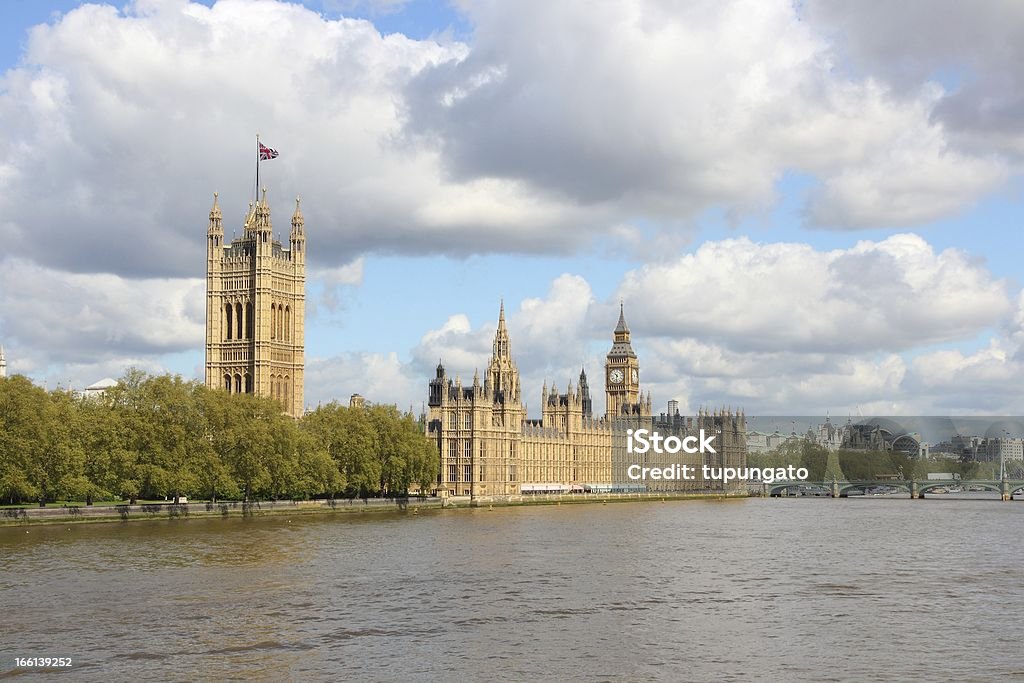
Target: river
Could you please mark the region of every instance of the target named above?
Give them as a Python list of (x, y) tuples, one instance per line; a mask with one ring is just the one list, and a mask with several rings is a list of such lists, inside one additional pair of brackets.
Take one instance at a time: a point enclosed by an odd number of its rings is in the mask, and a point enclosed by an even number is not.
[(14, 666), (14, 657), (71, 657), (68, 680), (210, 680), (214, 679), (408, 681), (507, 680), (666, 681), (755, 680), (981, 680), (1024, 676), (1024, 503), (991, 500), (765, 499), (578, 505), (352, 515), (193, 520), (0, 528), (0, 678), (27, 672)]

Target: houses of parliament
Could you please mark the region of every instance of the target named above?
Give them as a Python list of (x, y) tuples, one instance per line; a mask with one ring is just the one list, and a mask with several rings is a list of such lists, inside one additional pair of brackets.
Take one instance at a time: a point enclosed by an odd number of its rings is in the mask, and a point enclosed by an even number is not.
[[(543, 493), (708, 490), (740, 487), (696, 478), (686, 481), (636, 481), (627, 476), (629, 466), (666, 467), (675, 464), (693, 466), (699, 476), (703, 465), (746, 467), (745, 415), (728, 410), (699, 412), (696, 417), (681, 417), (676, 410), (653, 416), (651, 395), (641, 393), (639, 360), (631, 345), (631, 335), (622, 306), (604, 367), (605, 415), (595, 416), (587, 374), (583, 368), (575, 385), (569, 380), (564, 393), (545, 382), (540, 394), (541, 419), (528, 419), (502, 304), (490, 360), (482, 381), (476, 372), (470, 386), (450, 377), (442, 363), (437, 366), (435, 377), (430, 381), (426, 432), (438, 445), (441, 461), (437, 491), (440, 495), (482, 497)], [(704, 432), (716, 435), (717, 453), (629, 453), (627, 447), (628, 430), (644, 428), (680, 438)]]
[[(426, 434), (438, 445), (440, 466), (436, 492), (442, 495), (497, 496), (548, 492), (707, 489), (721, 488), (721, 483), (706, 481), (633, 481), (627, 475), (628, 466), (662, 467), (674, 464), (695, 466), (699, 473), (701, 465), (742, 467), (746, 466), (745, 417), (727, 410), (701, 411), (694, 417), (682, 417), (671, 407), (668, 414), (652, 415), (652, 396), (641, 392), (640, 368), (622, 306), (604, 367), (605, 414), (595, 415), (586, 369), (560, 393), (555, 383), (540, 390), (541, 419), (529, 419), (502, 304), (490, 360), (482, 380), (477, 372), (468, 386), (450, 376), (441, 363), (429, 385), (429, 407), (424, 418)], [(222, 213), (215, 193), (207, 228), (206, 386), (274, 398), (286, 413), (297, 418), (303, 414), (305, 276), (306, 238), (304, 220), (298, 198), (291, 218), (288, 246), (274, 239), (270, 209), (265, 190), (259, 200), (249, 205), (241, 236), (225, 244)], [(628, 454), (627, 430), (643, 428), (682, 437), (703, 431), (717, 435), (717, 454)]]

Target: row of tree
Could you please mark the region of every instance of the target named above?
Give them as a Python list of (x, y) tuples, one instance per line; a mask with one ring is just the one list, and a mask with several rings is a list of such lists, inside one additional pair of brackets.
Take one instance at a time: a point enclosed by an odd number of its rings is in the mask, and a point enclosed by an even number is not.
[(394, 406), (345, 407), (331, 403), (295, 420), (281, 413), (278, 402), (250, 395), (230, 395), (172, 375), (151, 376), (132, 369), (100, 398), (81, 398), (60, 390), (47, 392), (22, 376), (0, 379), (0, 500), (6, 503), (65, 500), (123, 500), (175, 498), (185, 495), (210, 500), (233, 500), (400, 495), (415, 487), (428, 491), (437, 477), (439, 453), (412, 415), (399, 412)]

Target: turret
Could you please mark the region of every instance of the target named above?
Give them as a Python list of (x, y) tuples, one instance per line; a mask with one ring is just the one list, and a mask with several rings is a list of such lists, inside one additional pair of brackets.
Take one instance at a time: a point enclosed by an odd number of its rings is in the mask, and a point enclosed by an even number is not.
[(440, 360), (436, 369), (436, 377), (429, 384), (429, 396), (428, 405), (431, 407), (437, 407), (442, 404), (447, 382), (445, 369)]
[(304, 230), (304, 218), (301, 211), (300, 198), (296, 196), (296, 203), (294, 212), (291, 221), (290, 244), (290, 252), (293, 263), (304, 263), (305, 245), (306, 240)]
[(224, 232), (223, 232), (222, 215), (218, 200), (218, 193), (214, 191), (214, 200), (209, 214), (208, 233), (208, 258), (212, 258), (216, 255), (219, 255), (219, 250), (223, 245)]
[(579, 381), (579, 391), (581, 399), (582, 411), (584, 417), (592, 417), (592, 403), (585, 369), (581, 368), (581, 371)]

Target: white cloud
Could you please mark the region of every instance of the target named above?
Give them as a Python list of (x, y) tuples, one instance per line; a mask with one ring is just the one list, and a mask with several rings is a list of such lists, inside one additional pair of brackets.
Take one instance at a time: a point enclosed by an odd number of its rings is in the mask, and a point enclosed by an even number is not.
[(292, 3), (222, 0), (211, 7), (174, 0), (130, 3), (123, 12), (109, 6), (82, 5), (51, 24), (32, 29), (21, 64), (0, 78), (0, 116), (5, 132), (0, 149), (0, 237), (17, 254), (54, 268), (128, 275), (197, 275), (202, 261), (203, 233), (210, 192), (220, 189), (227, 233), (239, 228), (253, 189), (255, 133), (282, 155), (262, 164), (261, 183), (267, 186), (278, 232), (287, 234), (291, 196), (302, 193), (313, 268), (333, 269), (371, 249), (414, 254), (565, 250), (585, 241), (589, 233), (551, 228), (583, 224), (604, 228), (588, 209), (541, 196), (515, 180), (481, 179), (455, 183), (446, 177), (434, 150), (403, 135), (403, 90), (409, 79), (428, 66), (463, 58), (469, 47), (456, 42), (416, 41), (395, 33), (383, 37), (370, 22), (348, 19), (330, 20)]
[(878, 242), (864, 241), (847, 250), (818, 251), (806, 244), (786, 243), (757, 244), (746, 238), (704, 243), (694, 252), (669, 263), (651, 264), (627, 274), (621, 289), (633, 320), (658, 335), (720, 340), (732, 348), (768, 351), (839, 352), (899, 351), (933, 343), (969, 338), (986, 328), (997, 326), (1012, 311), (1005, 282), (994, 279), (986, 269), (958, 250), (950, 249), (937, 253), (918, 235), (902, 234)]
[(869, 73), (902, 92), (914, 91), (925, 81), (948, 82), (949, 88), (935, 107), (932, 118), (945, 126), (954, 142), (973, 151), (989, 150), (1014, 156), (1018, 162), (1024, 157), (1024, 73), (1019, 66), (1024, 62), (1024, 6), (1016, 0), (991, 0), (981, 3), (967, 3), (956, 0), (905, 0), (901, 2), (845, 2), (841, 0), (808, 0), (805, 15), (816, 31), (832, 39), (850, 71)]
[(416, 75), (408, 91), (409, 129), (439, 143), (445, 165), (455, 179), (502, 178), (528, 183), (538, 195), (563, 197), (625, 220), (640, 213), (659, 221), (693, 216), (712, 205), (733, 213), (761, 209), (775, 202), (775, 183), (787, 169), (813, 174), (822, 184), (810, 197), (808, 220), (816, 226), (847, 228), (913, 224), (956, 213), (1001, 185), (1011, 171), (1004, 157), (949, 146), (946, 127), (933, 118), (944, 93), (922, 79), (914, 89), (897, 91), (869, 74), (853, 76), (837, 67), (836, 37), (817, 31), (788, 0), (742, 0), (682, 3), (636, 0), (598, 4), (568, 0), (556, 3), (467, 3), (465, 7), (476, 26), (472, 48), (464, 58), (436, 63)]
[(73, 274), (42, 267), (20, 259), (8, 258), (0, 262), (0, 318), (8, 345), (30, 351), (41, 365), (59, 362), (94, 362), (127, 354), (163, 354), (194, 348), (203, 344), (205, 320), (205, 282), (199, 279), (125, 278), (108, 274)]
[(426, 379), (417, 378), (398, 357), (397, 353), (351, 352), (328, 358), (309, 358), (305, 370), (305, 384), (304, 397), (306, 405), (312, 407), (334, 401), (347, 405), (349, 398), (352, 394), (358, 394), (375, 403), (395, 404), (402, 410), (407, 410), (413, 400), (414, 412), (418, 413), (420, 408), (420, 396), (426, 396)]

